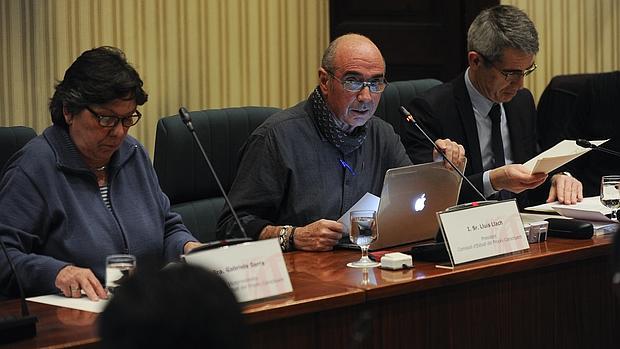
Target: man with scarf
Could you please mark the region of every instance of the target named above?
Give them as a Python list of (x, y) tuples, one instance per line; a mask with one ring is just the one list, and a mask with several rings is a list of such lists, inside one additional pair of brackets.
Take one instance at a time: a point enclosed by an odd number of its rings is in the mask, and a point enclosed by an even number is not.
[[(366, 37), (355, 34), (347, 34), (334, 40), (325, 51), (319, 71), (319, 86), (312, 92), (307, 100), (273, 115), (254, 131), (242, 149), (240, 165), (229, 194), (232, 203), (248, 235), (255, 239), (278, 238), (283, 252), (295, 249), (314, 251), (330, 251), (342, 236), (344, 226), (336, 220), (367, 192), (380, 196), (385, 172), (391, 168), (412, 164), (399, 138), (388, 123), (373, 115), (385, 86), (385, 64), (379, 49)], [(225, 208), (218, 222), (218, 239), (239, 237), (239, 229), (229, 209)], [(450, 160), (459, 165), (465, 160), (463, 147), (449, 140), (437, 140), (437, 144)]]

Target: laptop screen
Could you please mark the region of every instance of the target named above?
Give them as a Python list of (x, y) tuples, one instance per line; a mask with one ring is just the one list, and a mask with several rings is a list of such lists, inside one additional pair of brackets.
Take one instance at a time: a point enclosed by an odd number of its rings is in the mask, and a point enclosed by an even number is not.
[(456, 171), (446, 168), (443, 162), (434, 162), (391, 169), (386, 172), (377, 214), (378, 239), (370, 246), (372, 250), (404, 244), (434, 239), (439, 229), (436, 213), (457, 204), (460, 187), (462, 180)]

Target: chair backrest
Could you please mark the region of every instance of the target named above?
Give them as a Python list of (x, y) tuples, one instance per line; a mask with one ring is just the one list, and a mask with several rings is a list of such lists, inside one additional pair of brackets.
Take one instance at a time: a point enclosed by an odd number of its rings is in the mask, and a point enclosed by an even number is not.
[[(153, 166), (159, 178), (160, 185), (171, 201), (172, 210), (179, 213), (188, 229), (202, 242), (215, 240), (216, 224), (224, 204), (224, 199), (202, 155), (191, 134), (178, 116), (178, 115), (160, 118), (157, 124)], [(224, 188), (228, 192), (236, 174), (239, 160), (239, 151), (249, 135), (265, 120), (280, 109), (268, 107), (242, 107), (196, 111), (190, 112), (195, 130)]]
[(0, 174), (2, 174), (4, 166), (14, 153), (20, 149), (29, 141), (37, 135), (35, 131), (31, 128), (22, 126), (13, 126), (9, 127), (0, 127)]
[(401, 135), (401, 124), (402, 116), (399, 110), (399, 106), (406, 106), (416, 96), (433, 87), (443, 83), (435, 79), (420, 79), (418, 80), (411, 80), (390, 82), (383, 92), (375, 115), (383, 119), (391, 124), (397, 134)]
[[(564, 117), (566, 139), (577, 139), (598, 140), (609, 139), (603, 147), (616, 152), (620, 151), (620, 118), (618, 118), (618, 107), (620, 103), (620, 70), (591, 74), (576, 98), (570, 118)], [(568, 164), (567, 169), (582, 182), (584, 196), (596, 196), (600, 194), (601, 177), (605, 175), (616, 175), (620, 173), (620, 162), (617, 158), (603, 152), (591, 151)]]
[(552, 78), (540, 97), (537, 109), (537, 140), (542, 150), (547, 150), (559, 142), (567, 137), (566, 128), (574, 112), (575, 106), (575, 102), (579, 93), (586, 85), (586, 83), (593, 74), (576, 74), (572, 75), (559, 75)]

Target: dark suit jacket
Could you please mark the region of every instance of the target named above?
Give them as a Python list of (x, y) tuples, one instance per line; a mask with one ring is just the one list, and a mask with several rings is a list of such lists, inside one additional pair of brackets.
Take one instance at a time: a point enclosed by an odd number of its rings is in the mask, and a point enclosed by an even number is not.
[[(448, 138), (464, 146), (468, 161), (465, 174), (478, 190), (483, 191), (483, 167), (475, 118), (470, 97), (467, 91), (463, 73), (450, 82), (435, 87), (415, 98), (409, 105), (409, 110), (420, 125), (429, 135), (434, 140)], [(536, 112), (533, 97), (529, 90), (522, 88), (510, 102), (503, 104), (507, 118), (512, 150), (513, 159), (514, 163), (524, 163), (538, 153), (536, 141)], [(401, 136), (407, 152), (414, 163), (419, 163), (432, 161), (432, 144), (410, 123), (403, 121), (406, 125), (402, 127), (403, 132)], [(467, 184), (463, 182), (459, 199), (461, 203), (481, 200)], [(518, 195), (519, 207), (529, 204), (526, 195)]]

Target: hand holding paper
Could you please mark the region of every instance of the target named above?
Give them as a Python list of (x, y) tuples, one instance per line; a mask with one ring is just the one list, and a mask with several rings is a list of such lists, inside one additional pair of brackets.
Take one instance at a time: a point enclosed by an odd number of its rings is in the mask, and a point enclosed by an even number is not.
[(490, 173), (490, 180), (494, 189), (499, 190), (507, 190), (514, 193), (519, 193), (525, 190), (537, 187), (545, 181), (547, 177), (547, 175), (543, 173), (531, 173), (528, 168), (524, 167), (524, 165), (516, 164), (510, 164), (492, 170)]

